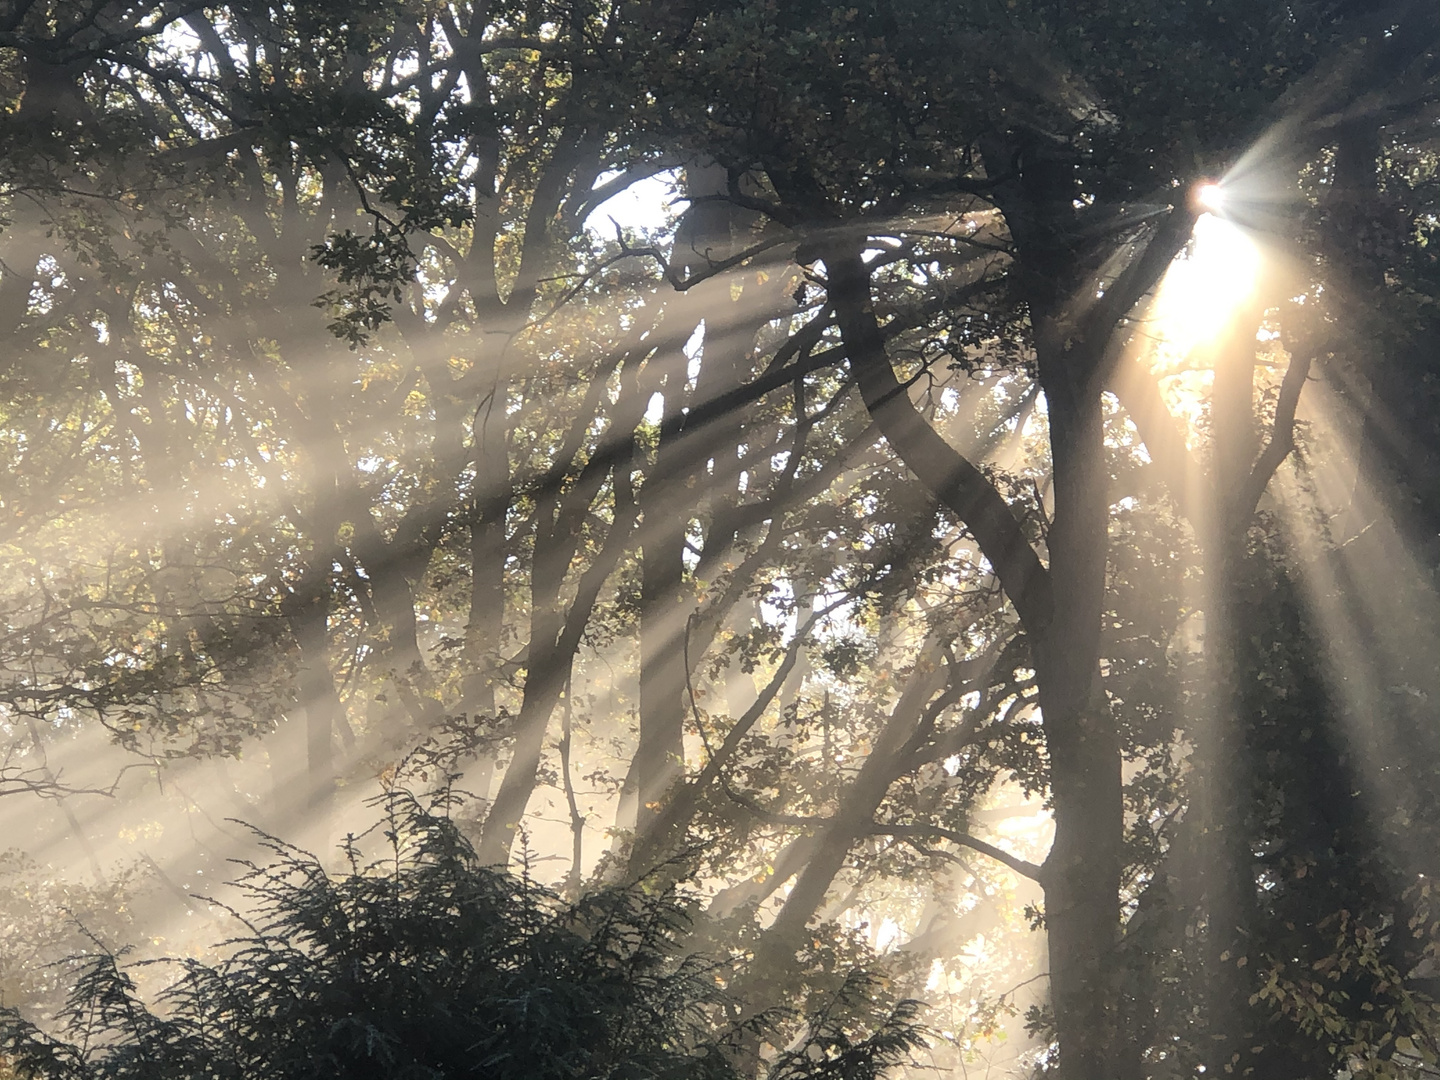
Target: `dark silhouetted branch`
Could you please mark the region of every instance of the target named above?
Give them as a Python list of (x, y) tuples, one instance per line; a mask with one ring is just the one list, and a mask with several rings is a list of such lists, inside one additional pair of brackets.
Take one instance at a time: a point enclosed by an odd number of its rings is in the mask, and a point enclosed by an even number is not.
[(1043, 885), (1044, 873), (1042, 867), (967, 834), (935, 826), (874, 823), (870, 835), (886, 835), (908, 840), (917, 839), (942, 839), (983, 854), (1001, 863), (1020, 875)]

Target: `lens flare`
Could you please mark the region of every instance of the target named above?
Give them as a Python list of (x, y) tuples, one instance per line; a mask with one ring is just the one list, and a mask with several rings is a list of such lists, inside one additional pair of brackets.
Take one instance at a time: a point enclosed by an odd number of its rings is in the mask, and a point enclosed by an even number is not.
[(1206, 213), (1215, 214), (1221, 213), (1225, 206), (1225, 193), (1220, 184), (1213, 182), (1205, 182), (1196, 186), (1192, 194), (1192, 200), (1196, 208)]

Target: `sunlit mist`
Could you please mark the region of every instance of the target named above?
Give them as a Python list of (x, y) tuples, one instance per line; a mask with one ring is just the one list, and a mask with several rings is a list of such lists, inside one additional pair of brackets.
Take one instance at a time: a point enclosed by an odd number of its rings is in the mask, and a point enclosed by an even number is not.
[(1382, 41), (1356, 5), (1215, 3), (722, 5), (690, 19), (647, 5), (420, 3), (210, 5), (94, 2), (0, 6), (0, 120), (8, 137), (0, 194), (0, 1046), (0, 1080), (230, 1075), (443, 1076), (562, 1080), (641, 1072), (725, 1080), (1315, 1076), (1410, 1080), (1440, 1051), (1440, 715), (1440, 368), (1439, 26), (1409, 13)]
[[(1262, 254), (1259, 245), (1244, 227), (1208, 211), (1197, 219), (1189, 250), (1173, 263), (1160, 285), (1148, 329), (1157, 342), (1157, 366), (1164, 366), (1181, 360), (1222, 334), (1239, 307), (1253, 296), (1261, 278)], [(1202, 205), (1219, 207), (1219, 192), (1215, 185), (1206, 185), (1196, 197)]]

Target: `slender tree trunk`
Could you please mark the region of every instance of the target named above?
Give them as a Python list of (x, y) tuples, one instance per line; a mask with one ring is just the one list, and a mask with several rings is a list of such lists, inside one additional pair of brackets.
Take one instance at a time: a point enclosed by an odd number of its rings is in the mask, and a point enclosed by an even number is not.
[[(553, 712), (571, 673), (576, 652), (602, 587), (632, 539), (637, 509), (629, 497), (634, 433), (643, 416), (650, 384), (637, 378), (637, 369), (653, 348), (638, 344), (628, 355), (621, 372), (623, 390), (612, 415), (611, 431), (625, 434), (629, 449), (608, 467), (599, 456), (590, 459), (563, 496), (557, 491), (539, 500), (531, 577), (531, 631), (526, 682), (515, 730), (512, 757), (485, 820), (477, 850), (482, 861), (493, 866), (505, 862), (538, 778), (545, 738)], [(611, 476), (614, 499), (612, 518), (606, 538), (576, 582), (576, 594), (568, 605), (561, 602), (561, 591), (579, 547), (581, 530), (607, 475)]]
[[(465, 642), (465, 657), (468, 668), (462, 684), (461, 710), (475, 724), (497, 717), (496, 678), (503, 640), (506, 605), (505, 582), (506, 510), (509, 500), (498, 497), (509, 488), (508, 455), (503, 432), (495, 433), (477, 418), (476, 492), (472, 500), (472, 517), (470, 537), (471, 584)], [(488, 799), (494, 768), (494, 751), (484, 751), (478, 765), (465, 778), (468, 789), (481, 799)]]
[(287, 616), (301, 655), (298, 690), (305, 717), (305, 735), (309, 820), (318, 829), (324, 829), (332, 810), (336, 775), (334, 733), (342, 706), (336, 693), (329, 660), (328, 597), (323, 589), (311, 588), (303, 595), (297, 595)]
[(521, 708), (516, 721), (512, 756), (486, 817), (477, 851), (483, 864), (498, 865), (505, 863), (536, 783), (550, 718), (565, 686), (573, 657), (561, 654), (559, 639), (563, 621), (559, 612), (552, 608), (533, 623), (527, 678)]
[[(651, 479), (640, 494), (645, 519), (642, 525), (640, 603), (639, 740), (622, 788), (619, 824), (640, 832), (650, 826), (664, 796), (684, 770), (685, 662), (687, 618), (691, 609), (683, 590), (686, 529), (692, 494), (676, 468), (677, 434), (662, 434)], [(680, 417), (684, 395), (684, 372), (673, 361), (666, 380), (664, 418), (672, 423)]]
[(946, 685), (946, 673), (940, 648), (932, 639), (922, 648), (915, 667), (899, 699), (851, 785), (846, 789), (841, 809), (824, 828), (809, 859), (772, 925), (768, 929), (757, 957), (784, 965), (791, 957), (810, 918), (818, 911), (834, 878), (842, 868), (857, 838), (867, 833), (897, 774), (896, 763), (912, 740), (932, 698)]

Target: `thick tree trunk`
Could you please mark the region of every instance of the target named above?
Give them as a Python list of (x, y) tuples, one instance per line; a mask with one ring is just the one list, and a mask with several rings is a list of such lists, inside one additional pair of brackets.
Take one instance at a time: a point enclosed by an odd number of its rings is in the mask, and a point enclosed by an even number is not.
[(1046, 915), (1049, 932), (1051, 986), (1062, 1071), (1067, 1080), (1110, 1080), (1134, 1068), (1120, 1065), (1117, 953), (1123, 812), (1119, 741), (1098, 683), (1100, 625), (1104, 606), (1109, 504), (1098, 371), (1108, 336), (1097, 346), (1070, 338), (1074, 328), (1036, 313), (1039, 364), (1051, 429), (1056, 514), (1049, 533), (1050, 567), (1043, 570), (1008, 505), (983, 476), (916, 415), (889, 365), (871, 306), (867, 273), (857, 257), (828, 259), (831, 299), (868, 408), (895, 450), (936, 496), (971, 528), (1020, 616), (1032, 643), (1051, 769), (1057, 838), (1045, 868)]
[(1248, 1001), (1254, 989), (1248, 947), (1256, 919), (1255, 882), (1247, 816), (1254, 789), (1244, 751), (1246, 719), (1238, 679), (1238, 656), (1246, 623), (1240, 616), (1239, 594), (1245, 573), (1246, 539), (1254, 508), (1243, 503), (1258, 448), (1254, 412), (1255, 331), (1262, 315), (1258, 309), (1236, 313), (1214, 347), (1215, 376), (1211, 407), (1215, 473), (1210, 506), (1192, 522), (1202, 542), (1206, 588), (1205, 663), (1210, 692), (1195, 729), (1197, 852), (1206, 924), (1204, 958), (1207, 1039), (1202, 1052), (1208, 1072), (1243, 1074), (1255, 1024)]
[(1087, 357), (1040, 343), (1040, 375), (1049, 414), (1055, 508), (1048, 539), (1054, 605), (1052, 622), (1035, 639), (1035, 664), (1049, 760), (1055, 823), (1054, 845), (1045, 865), (1045, 913), (1049, 947), (1051, 992), (1063, 1075), (1069, 1080), (1111, 1080), (1120, 1075), (1117, 953), (1123, 817), (1120, 752), (1115, 728), (1099, 684), (1099, 632), (1104, 604), (1109, 500), (1099, 393), (1087, 377)]

